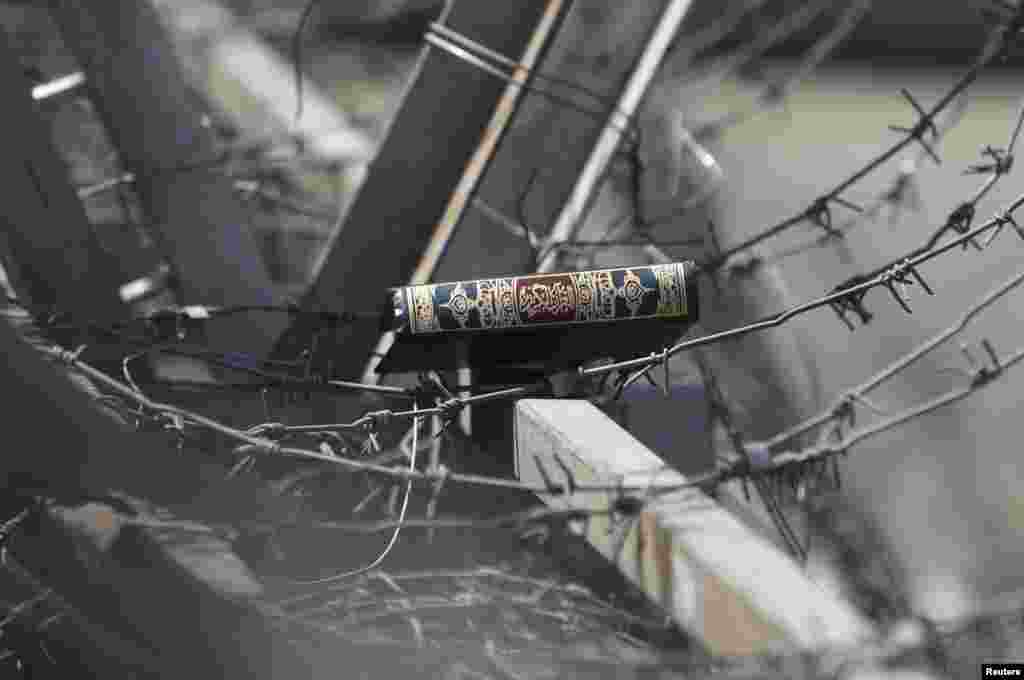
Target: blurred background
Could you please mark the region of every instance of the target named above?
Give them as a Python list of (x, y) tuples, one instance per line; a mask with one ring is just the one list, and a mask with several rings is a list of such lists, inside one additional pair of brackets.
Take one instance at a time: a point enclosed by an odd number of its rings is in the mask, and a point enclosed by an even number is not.
[[(233, 160), (238, 190), (260, 208), (252, 224), (272, 276), (283, 292), (297, 296), (311, 283), (320, 256), (334, 234), (394, 116), (423, 46), (426, 27), (442, 10), (440, 3), (423, 0), (321, 2), (309, 13), (300, 42), (294, 39), (308, 5), (298, 0), (153, 0), (171, 31), (195, 89), (233, 149), (250, 149)], [(985, 18), (995, 1), (877, 2), (843, 46), (780, 105), (726, 130), (709, 144), (726, 177), (715, 208), (733, 243), (799, 211), (892, 142), (889, 125), (914, 125), (917, 117), (900, 92), (905, 87), (926, 107), (936, 102), (968, 67), (986, 37)], [(879, 521), (907, 568), (918, 608), (938, 616), (956, 615), (979, 600), (1024, 587), (1024, 477), (1016, 418), (1024, 377), (1012, 373), (977, 395), (856, 447), (844, 465), (853, 502)], [(940, 143), (941, 165), (926, 159), (914, 166), (908, 195), (848, 235), (840, 247), (830, 246), (789, 257), (781, 265), (786, 283), (797, 301), (819, 296), (851, 276), (880, 265), (922, 243), (979, 184), (963, 170), (980, 161), (983, 145), (1005, 146), (1024, 93), (1024, 54), (1011, 49), (1009, 59), (984, 71), (970, 90), (963, 117)], [(865, 300), (875, 319), (852, 333), (826, 308), (793, 322), (807, 334), (827, 402), (957, 319), (967, 307), (993, 285), (1024, 269), (1024, 246), (1009, 230), (983, 252), (957, 251), (926, 266), (922, 272), (937, 293), (933, 298), (911, 289), (911, 316), (878, 290)], [(713, 89), (688, 99), (681, 87), (679, 104), (692, 126), (745, 106), (764, 79), (789, 72), (828, 26), (826, 20), (814, 22), (767, 52), (752, 68), (733, 73)], [(92, 187), (119, 172), (99, 125), (90, 125), (86, 103), (53, 114), (58, 142), (80, 187)], [(40, 81), (75, 70), (43, 9), (27, 3), (0, 3), (0, 17)], [(967, 365), (956, 341), (925, 359), (875, 397), (882, 410), (894, 412), (962, 383)], [(1024, 344), (1024, 322), (1019, 295), (1010, 294), (961, 335), (973, 347), (984, 337), (1007, 354)], [(90, 215), (108, 239), (145, 239), (132, 230), (122, 196), (99, 192), (86, 200)], [(852, 202), (868, 203), (891, 186), (919, 150), (913, 147), (843, 195)], [(757, 21), (746, 22), (702, 58), (710, 61), (751, 41), (771, 16), (782, 16), (801, 3), (770, 0)], [(1024, 188), (1017, 169), (977, 206), (979, 218), (989, 218)], [(767, 244), (767, 252), (780, 252), (818, 232), (807, 225)], [(293, 62), (297, 57), (306, 76), (304, 114), (297, 124)], [(721, 2), (697, 1), (692, 19), (695, 25), (721, 12)], [(456, 242), (480, 236), (456, 234)]]
[[(938, 100), (967, 68), (986, 37), (985, 13), (996, 3), (935, 1), (877, 2), (846, 43), (777, 109), (726, 131), (713, 148), (727, 176), (719, 216), (739, 239), (798, 211), (889, 144), (895, 136), (886, 127), (913, 124), (916, 117), (899, 91), (906, 87), (926, 108)], [(907, 563), (921, 606), (944, 615), (960, 611), (970, 597), (988, 597), (1024, 586), (1024, 499), (1020, 494), (1022, 471), (1015, 416), (1021, 382), (1014, 374), (970, 399), (857, 447), (847, 463), (851, 490), (867, 511), (876, 514)], [(1024, 89), (1019, 49), (1006, 62), (986, 70), (970, 91), (963, 119), (940, 143), (942, 163), (921, 162), (913, 185), (919, 196), (848, 235), (845, 255), (826, 247), (785, 260), (782, 273), (798, 301), (820, 295), (850, 276), (875, 267), (920, 244), (977, 185), (979, 178), (962, 174), (985, 144), (1005, 145)], [(440, 12), (438, 2), (321, 3), (311, 18), (303, 55), (310, 78), (374, 143), (379, 143), (417, 57), (426, 23)], [(912, 317), (877, 290), (866, 300), (877, 319), (852, 333), (826, 308), (797, 321), (810, 337), (828, 400), (956, 320), (969, 303), (1024, 266), (1016, 238), (1004, 234), (986, 252), (947, 256), (927, 266), (925, 274), (938, 293), (934, 298), (912, 292)], [(276, 215), (259, 226), (281, 282), (302, 288), (334, 224)], [(954, 341), (887, 388), (877, 401), (892, 412), (957, 385), (957, 368), (966, 365)], [(292, 0), (238, 1), (223, 5), (285, 59), (305, 3)], [(1024, 343), (1024, 319), (1016, 312), (1021, 302), (1012, 295), (985, 314), (962, 337), (974, 346), (983, 337), (1006, 353)], [(732, 79), (684, 104), (688, 116), (700, 121), (741, 106), (751, 83)], [(787, 72), (828, 25), (823, 19), (774, 48), (758, 64), (767, 74)], [(898, 158), (853, 188), (845, 198), (864, 204), (892, 185), (902, 169)], [(323, 186), (322, 173), (300, 174), (320, 205), (346, 200), (356, 183)], [(987, 218), (1019, 194), (1021, 185), (1014, 173), (977, 206), (979, 218)], [(184, 0), (162, 8), (175, 25), (201, 24), (201, 10)], [(226, 109), (246, 107), (209, 76), (203, 87)], [(723, 53), (747, 42), (764, 26), (751, 22), (718, 46)], [(786, 249), (814, 232), (809, 226), (768, 244), (769, 251)], [(697, 2), (692, 19), (695, 25), (721, 11), (719, 3)], [(768, 15), (780, 16), (801, 3), (768, 2)], [(198, 62), (192, 73), (204, 74), (203, 56), (183, 42), (187, 58)], [(289, 84), (280, 84), (282, 96), (290, 96)]]

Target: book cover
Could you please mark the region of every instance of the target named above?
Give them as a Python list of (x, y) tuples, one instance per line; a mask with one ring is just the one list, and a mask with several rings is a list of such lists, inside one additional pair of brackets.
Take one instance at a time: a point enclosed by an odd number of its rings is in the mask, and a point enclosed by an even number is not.
[(400, 335), (477, 332), (497, 332), (520, 329), (616, 322), (644, 319), (660, 319), (668, 321), (694, 321), (696, 311), (692, 290), (688, 290), (688, 278), (692, 278), (692, 263), (673, 263), (610, 269), (483, 279), (402, 287), (389, 291), (392, 312), (387, 321), (389, 329)]
[(454, 368), (460, 360), (487, 372), (532, 370), (544, 373), (571, 367), (601, 357), (625, 358), (660, 349), (677, 339), (698, 317), (695, 266), (688, 262), (575, 272), (495, 278), (401, 287), (389, 290), (385, 328), (395, 332), (395, 343), (377, 369), (380, 373)]

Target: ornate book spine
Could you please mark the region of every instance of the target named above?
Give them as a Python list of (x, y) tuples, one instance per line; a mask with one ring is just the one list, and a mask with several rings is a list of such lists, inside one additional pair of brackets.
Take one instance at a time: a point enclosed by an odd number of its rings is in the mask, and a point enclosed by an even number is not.
[(546, 327), (613, 323), (641, 319), (686, 322), (695, 322), (697, 311), (694, 284), (694, 264), (687, 262), (588, 271), (530, 275), (401, 287), (390, 290), (390, 312), (385, 324), (400, 336), (418, 336), (457, 333), (499, 332), (509, 330), (540, 329)]

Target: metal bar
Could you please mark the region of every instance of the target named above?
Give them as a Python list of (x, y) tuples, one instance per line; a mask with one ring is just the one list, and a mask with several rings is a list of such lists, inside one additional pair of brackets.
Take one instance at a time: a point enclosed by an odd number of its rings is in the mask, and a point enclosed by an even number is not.
[(41, 101), (76, 91), (85, 83), (85, 75), (81, 72), (75, 72), (32, 87), (32, 96), (35, 101)]
[[(451, 194), (458, 188), (506, 88), (506, 84), (443, 51), (428, 45), (424, 50), (399, 110), (341, 227), (318, 265), (316, 279), (302, 303), (306, 309), (364, 309), (379, 302), (375, 297), (367, 299), (367, 291), (379, 291), (410, 279), (449, 206)], [(552, 0), (529, 0), (519, 3), (483, 3), (470, 0), (458, 0), (448, 5), (439, 22), (513, 58), (520, 58)], [(344, 378), (360, 374), (380, 332), (375, 327), (363, 325), (338, 329), (328, 346), (335, 375)], [(298, 321), (281, 339), (276, 350), (283, 356), (294, 354), (307, 345), (312, 328)]]
[[(617, 499), (613, 495), (579, 494), (545, 499), (552, 508), (595, 511), (582, 530), (589, 542), (684, 628), (697, 636), (715, 655), (732, 656), (794, 651), (855, 650), (878, 639), (873, 626), (849, 605), (809, 580), (797, 564), (698, 490), (692, 488), (653, 500), (634, 517), (613, 518), (607, 511)], [(544, 484), (546, 476), (557, 475), (556, 483), (565, 484), (568, 472), (577, 484), (599, 483), (637, 485), (684, 482), (684, 478), (586, 400), (528, 399), (517, 402), (515, 428), (517, 477), (523, 482)]]
[(428, 282), (436, 269), (441, 257), (487, 166), (497, 149), (498, 143), (511, 120), (532, 70), (539, 62), (543, 49), (569, 4), (563, 0), (550, 0), (535, 31), (529, 41), (519, 66), (511, 76), (512, 82), (506, 89), (476, 150), (446, 208), (445, 213), (413, 274), (410, 286)]
[(45, 119), (39, 114), (31, 94), (31, 85), (18, 63), (18, 57), (4, 36), (0, 36), (0, 82), (5, 93), (5, 152), (0, 158), (0, 183), (4, 188), (4, 200), (0, 209), (0, 232), (3, 242), (3, 265), (14, 289), (28, 302), (36, 306), (75, 314), (93, 321), (113, 321), (127, 311), (117, 297), (116, 265), (103, 251), (68, 175), (67, 167), (55, 148)]
[[(530, 76), (530, 71), (538, 66), (545, 46), (558, 27), (570, 3), (563, 0), (550, 0), (538, 25), (527, 44), (526, 49), (501, 97), (481, 140), (454, 191), (409, 282), (410, 286), (430, 282), (458, 226), (472, 197), (496, 151), (505, 131), (511, 122)], [(379, 378), (375, 371), (383, 356), (394, 342), (393, 334), (387, 333), (381, 337), (363, 373), (362, 382), (376, 382)], [(472, 371), (465, 365), (456, 370), (459, 384), (472, 383)], [(470, 415), (467, 407), (461, 417), (465, 431), (469, 431)]]
[[(581, 227), (594, 200), (598, 188), (629, 124), (647, 89), (651, 83), (673, 38), (692, 5), (693, 0), (669, 0), (662, 15), (651, 36), (617, 103), (616, 107), (609, 117), (594, 148), (569, 197), (547, 238), (546, 245), (570, 240)], [(539, 262), (538, 272), (550, 272), (558, 267), (558, 251), (552, 250)]]
[[(160, 237), (162, 249), (172, 265), (184, 303), (224, 305), (265, 305), (275, 303), (273, 286), (249, 226), (250, 213), (235, 194), (231, 179), (218, 169), (218, 149), (213, 131), (202, 124), (202, 117), (156, 11), (149, 2), (110, 3), (99, 0), (71, 3), (54, 1), (50, 3), (51, 15), (82, 68), (99, 113), (127, 171), (131, 172), (146, 215)], [(210, 332), (210, 344), (225, 350), (265, 355), (285, 325), (285, 319), (242, 315), (217, 324)]]
[[(636, 79), (636, 66), (644, 62), (643, 54), (649, 52), (648, 39), (663, 21), (663, 2), (643, 2), (629, 6), (606, 2), (576, 4), (541, 65), (536, 85), (550, 92), (555, 84), (572, 84), (558, 89), (559, 103), (532, 91), (478, 193), (477, 206), (487, 205), (467, 214), (459, 234), (437, 271), (441, 280), (479, 277), (536, 268), (538, 264), (533, 245), (581, 189), (579, 182), (608, 128), (627, 121), (617, 112), (607, 112)], [(481, 444), (506, 446), (512, 435), (512, 413), (500, 404), (475, 408), (474, 429)], [(499, 219), (507, 214), (537, 233), (528, 239), (507, 228), (509, 219)], [(476, 382), (485, 383), (492, 378), (481, 370)]]

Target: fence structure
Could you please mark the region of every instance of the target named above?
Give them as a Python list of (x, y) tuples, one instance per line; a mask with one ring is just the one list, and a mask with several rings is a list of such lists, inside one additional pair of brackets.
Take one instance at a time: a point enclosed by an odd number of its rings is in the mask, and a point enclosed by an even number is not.
[[(956, 333), (989, 303), (1017, 286), (1017, 279), (992, 292), (949, 331), (848, 395), (837, 406), (759, 443), (745, 438), (707, 376), (708, 396), (734, 450), (706, 474), (683, 478), (584, 400), (523, 399), (515, 406), (518, 480), (450, 470), (435, 456), (418, 466), (420, 422), (429, 417), (448, 429), (467, 408), (508, 402), (552, 387), (550, 380), (483, 393), (463, 384), (451, 391), (438, 376), (424, 375), (414, 389), (364, 383), (312, 372), (317, 360), (309, 350), (301, 377), (265, 361), (268, 341), (290, 316), (298, 320), (279, 347), (308, 345), (294, 337), (328, 326), (346, 345), (342, 378), (361, 368), (377, 332), (348, 329), (360, 316), (350, 303), (370, 280), (416, 278), (414, 248), (380, 272), (372, 255), (334, 244), (303, 307), (277, 305), (249, 247), (239, 248), (238, 279), (222, 285), (225, 272), (211, 264), (210, 254), (233, 255), (241, 231), (231, 210), (213, 210), (205, 237), (186, 218), (200, 208), (181, 196), (211, 196), (211, 205), (224, 206), (233, 189), (224, 178), (191, 168), (163, 188), (159, 169), (197, 160), (149, 148), (145, 134), (117, 138), (155, 223), (165, 227), (189, 304), (166, 308), (163, 318), (124, 320), (150, 328), (159, 320), (202, 327), (231, 316), (243, 317), (228, 339), (248, 356), (201, 356), (231, 370), (242, 366), (259, 379), (231, 387), (299, 393), (317, 390), (373, 393), (408, 402), (410, 407), (375, 410), (347, 422), (296, 425), (272, 421), (244, 429), (146, 396), (123, 363), (124, 382), (91, 366), (79, 352), (51, 346), (45, 352), (93, 382), (121, 412), (187, 442), (191, 430), (206, 430), (232, 445), (235, 465), (222, 483), (217, 471), (191, 475), (168, 448), (138, 441), (160, 459), (124, 465), (123, 442), (108, 422), (67, 394), (48, 404), (39, 391), (17, 405), (23, 411), (50, 414), (57, 423), (47, 453), (75, 448), (78, 479), (53, 473), (69, 466), (50, 457), (13, 457), (5, 470), (7, 483), (54, 496), (108, 495), (112, 486), (160, 502), (216, 514), (211, 496), (228, 497), (230, 523), (247, 507), (238, 475), (264, 459), (290, 459), (367, 476), (382, 483), (372, 493), (391, 488), (393, 518), (369, 525), (354, 520), (347, 529), (392, 533), (374, 566), (384, 560), (403, 528), (583, 526), (588, 541), (717, 655), (782, 654), (811, 651), (884, 674), (883, 663), (923, 644), (903, 645), (875, 629), (848, 605), (810, 585), (791, 559), (707, 497), (733, 479), (754, 485), (777, 529), (793, 548), (780, 500), (786, 487), (801, 495), (834, 471), (838, 457), (867, 437), (969, 395), (1005, 374), (1024, 354), (1000, 355), (989, 342), (982, 345), (989, 362), (975, 367), (969, 385), (873, 425), (852, 429), (850, 413), (867, 402), (864, 393)], [(517, 105), (513, 93), (541, 80), (543, 46), (560, 25), (567, 3), (547, 2), (503, 16), (476, 3), (453, 3), (431, 35), (446, 38), (445, 49), (426, 53), (399, 117), (348, 216), (342, 238), (368, 242), (384, 256), (406, 222), (418, 222), (416, 245), (445, 241), (458, 220), (445, 214), (474, 209), (491, 221), (508, 222), (520, 245), (532, 246), (541, 271), (555, 268), (556, 249), (575, 245), (584, 212), (623, 139), (636, 145), (629, 120), (690, 3), (668, 0), (650, 36), (611, 111), (588, 131), (593, 142), (576, 183), (559, 189), (567, 194), (563, 218), (546, 242), (538, 242), (525, 220), (509, 220), (504, 211), (470, 199), (470, 188)], [(871, 320), (863, 299), (874, 289), (886, 289), (904, 309), (907, 284), (932, 292), (919, 269), (958, 247), (983, 247), (1008, 227), (1024, 236), (1013, 216), (1024, 200), (1014, 201), (987, 222), (974, 223), (975, 206), (1009, 170), (1023, 114), (1014, 124), (1007, 148), (985, 150), (989, 161), (974, 168), (986, 181), (924, 245), (887, 266), (841, 284), (830, 293), (747, 324), (687, 339), (649, 355), (582, 368), (574, 378), (581, 381), (615, 375), (620, 392), (684, 352), (762, 333), (818, 309), (831, 308), (843, 319)], [(720, 249), (702, 265), (703, 276), (724, 272), (741, 277), (764, 263), (736, 256), (798, 225), (811, 222), (825, 234), (811, 246), (839, 237), (847, 225), (834, 224), (832, 211), (872, 212), (843, 198), (846, 190), (913, 143), (937, 158), (938, 120), (986, 66), (1002, 55), (1024, 23), (1016, 6), (1005, 6), (973, 68), (928, 111), (906, 94), (919, 119), (888, 149), (798, 214), (743, 241)], [(80, 15), (65, 14), (59, 21), (82, 55), (88, 83), (102, 100), (111, 128), (120, 129), (128, 106), (110, 84), (119, 62), (108, 57), (118, 18), (85, 4)], [(436, 518), (437, 500), (452, 485), (533, 493), (549, 502), (550, 509), (475, 520)], [(91, 536), (100, 562), (114, 541), (109, 526), (132, 514), (77, 503), (78, 509), (48, 513)], [(7, 338), (12, 379), (57, 393), (68, 387), (12, 336)], [(423, 197), (394, 197), (395, 178), (429, 171), (406, 162), (418, 151), (434, 170), (424, 191), (433, 212), (423, 220)], [(458, 148), (447, 162), (409, 124), (430, 113)], [(836, 30), (808, 59), (813, 66), (862, 15), (867, 4), (854, 2), (840, 17)], [(201, 150), (208, 150), (185, 106), (168, 103), (172, 126)], [(247, 489), (271, 517), (267, 524), (281, 524), (285, 502), (262, 489)], [(393, 456), (377, 442), (389, 422), (412, 424)], [(81, 449), (66, 443), (73, 425), (83, 423), (102, 433)], [(486, 93), (479, 99), (436, 96), (442, 80)], [(761, 105), (776, 101), (805, 71), (806, 64), (784, 81), (767, 86)], [(429, 492), (423, 521), (407, 513), (414, 486)], [(143, 592), (175, 570), (130, 588), (111, 579), (112, 592)], [(502, 60), (515, 62), (498, 84), (484, 74)], [(279, 320), (250, 335), (252, 316), (268, 312)], [(151, 517), (146, 529), (183, 529), (182, 524)], [(817, 429), (829, 435), (803, 448), (801, 435)], [(156, 63), (167, 64), (166, 41), (155, 40)], [(382, 232), (376, 210), (390, 203), (393, 209)], [(817, 5), (790, 18), (792, 24), (811, 20)], [(427, 254), (425, 270), (442, 269), (439, 256)], [(651, 239), (641, 249), (651, 258), (663, 257)], [(11, 74), (12, 87), (29, 98), (29, 89)], [(166, 548), (157, 551), (171, 563), (182, 559)], [(169, 632), (156, 625), (148, 634), (159, 640)], [(629, 220), (646, 228), (637, 205)], [(12, 414), (11, 423), (25, 428), (28, 419)], [(195, 611), (224, 611), (199, 601)], [(292, 649), (280, 664), (300, 663)], [(24, 230), (11, 225), (8, 236), (24, 238)], [(315, 447), (288, 440), (314, 437)], [(139, 24), (157, 30), (148, 13)], [(161, 95), (181, 96), (175, 85)], [(21, 179), (35, 177), (31, 163)], [(263, 634), (255, 623), (251, 640)], [(131, 68), (126, 83), (140, 74)]]

